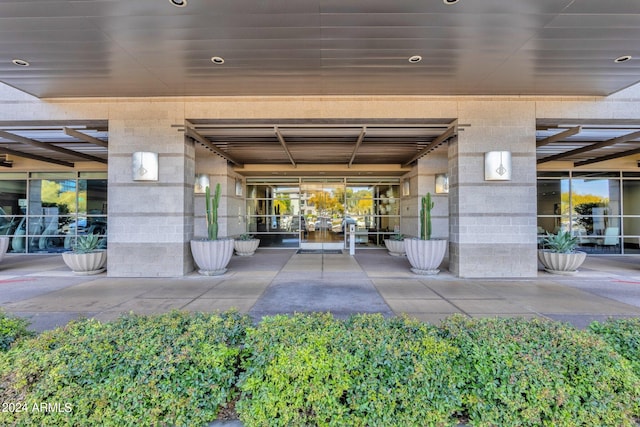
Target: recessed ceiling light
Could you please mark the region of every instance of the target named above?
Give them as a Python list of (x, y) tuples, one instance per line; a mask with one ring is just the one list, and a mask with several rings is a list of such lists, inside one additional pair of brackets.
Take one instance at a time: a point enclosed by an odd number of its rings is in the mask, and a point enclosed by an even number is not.
[(173, 5), (177, 7), (185, 7), (187, 4), (187, 0), (169, 0), (169, 2)]
[(417, 63), (421, 61), (422, 61), (422, 57), (418, 55), (413, 55), (415, 56), (412, 56), (407, 60), (411, 63)]
[(30, 64), (28, 61), (21, 59), (13, 59), (12, 62), (15, 65), (23, 67), (27, 67), (31, 65)]
[(444, 4), (449, 5), (451, 5), (456, 3), (460, 0), (443, 0)]
[(224, 64), (225, 60), (223, 58), (218, 56), (215, 56), (211, 58), (211, 60), (214, 64), (218, 64), (219, 65)]
[(619, 63), (626, 62), (632, 59), (632, 56), (630, 55), (624, 55), (626, 56), (621, 56), (615, 59), (614, 62)]

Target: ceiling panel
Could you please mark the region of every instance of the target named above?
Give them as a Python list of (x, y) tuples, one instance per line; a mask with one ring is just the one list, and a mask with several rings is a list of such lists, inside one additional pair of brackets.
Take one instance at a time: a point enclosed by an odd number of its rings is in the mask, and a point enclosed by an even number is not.
[[(636, 59), (618, 65), (612, 60), (625, 54), (640, 58), (640, 3), (636, 0), (597, 1), (593, 0), (462, 0), (451, 6), (440, 1), (404, 0), (282, 0), (265, 2), (257, 0), (188, 0), (187, 7), (176, 8), (167, 0), (25, 1), (0, 1), (0, 81), (40, 97), (214, 95), (372, 95), (379, 94), (420, 95), (500, 94), (607, 95), (640, 81)], [(29, 62), (31, 67), (17, 67), (10, 62), (17, 57)], [(422, 55), (422, 63), (408, 63), (409, 56)], [(212, 64), (212, 55), (225, 58), (224, 65)]]

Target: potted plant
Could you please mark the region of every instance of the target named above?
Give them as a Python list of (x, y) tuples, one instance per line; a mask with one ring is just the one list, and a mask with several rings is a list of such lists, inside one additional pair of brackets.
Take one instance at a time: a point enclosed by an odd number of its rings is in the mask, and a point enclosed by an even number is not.
[(79, 235), (72, 247), (72, 251), (62, 253), (63, 262), (77, 275), (93, 275), (101, 273), (105, 271), (105, 267), (107, 260), (107, 254), (106, 250), (100, 247), (105, 241), (94, 234)]
[(250, 234), (244, 234), (240, 235), (238, 239), (234, 240), (234, 246), (236, 255), (241, 256), (250, 256), (254, 254), (258, 247), (260, 243), (260, 239), (254, 238), (254, 236)]
[(561, 274), (568, 275), (575, 274), (586, 258), (586, 253), (581, 251), (576, 251), (578, 237), (572, 237), (570, 233), (566, 231), (559, 231), (556, 235), (547, 233), (543, 241), (543, 249), (538, 249), (538, 258), (543, 265), (546, 271), (553, 274)]
[(420, 238), (405, 239), (404, 243), (407, 257), (412, 267), (411, 269), (414, 273), (424, 275), (437, 275), (439, 271), (438, 267), (442, 263), (447, 247), (447, 240), (443, 239), (431, 239), (432, 228), (431, 221), (431, 210), (434, 206), (434, 202), (431, 199), (431, 194), (427, 193), (421, 200), (420, 218)]
[(217, 183), (214, 196), (211, 198), (209, 185), (205, 188), (206, 206), (206, 217), (208, 238), (191, 240), (191, 249), (194, 260), (199, 269), (198, 272), (203, 275), (220, 275), (225, 273), (234, 249), (234, 239), (225, 238), (220, 240), (218, 237), (218, 209), (220, 197), (220, 183)]
[(384, 242), (390, 256), (405, 256), (406, 254), (404, 241), (405, 237), (403, 234), (398, 233), (391, 235), (388, 239), (384, 239)]

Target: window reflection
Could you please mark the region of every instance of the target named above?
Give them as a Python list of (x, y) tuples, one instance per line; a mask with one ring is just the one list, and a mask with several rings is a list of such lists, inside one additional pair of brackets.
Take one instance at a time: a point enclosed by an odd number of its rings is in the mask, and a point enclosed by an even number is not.
[(65, 176), (74, 174), (64, 174), (65, 177), (47, 179), (44, 173), (33, 173), (38, 179), (8, 179), (0, 180), (0, 234), (12, 236), (8, 251), (17, 253), (58, 252), (70, 250), (75, 237), (80, 234), (94, 233), (106, 237), (107, 231), (107, 179), (79, 179)]
[(621, 227), (621, 182), (619, 178), (609, 178), (616, 174), (604, 173), (582, 173), (571, 178), (551, 179), (539, 179), (537, 190), (539, 243), (545, 233), (556, 233), (560, 231), (569, 231), (572, 235), (577, 237), (580, 249), (592, 253), (620, 253), (623, 231)]

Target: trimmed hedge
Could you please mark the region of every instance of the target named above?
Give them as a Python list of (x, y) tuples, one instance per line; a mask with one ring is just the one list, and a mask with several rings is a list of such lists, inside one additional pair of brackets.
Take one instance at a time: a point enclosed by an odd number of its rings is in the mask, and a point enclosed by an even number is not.
[(592, 324), (589, 330), (578, 330), (566, 324), (542, 320), (449, 318), (439, 327), (406, 318), (384, 318), (379, 315), (357, 315), (345, 321), (323, 314), (266, 317), (257, 325), (235, 312), (212, 314), (173, 312), (154, 316), (128, 315), (108, 324), (86, 319), (29, 339), (25, 322), (9, 318), (6, 336), (15, 337), (7, 351), (0, 351), (0, 425), (35, 426), (45, 425), (66, 426), (102, 425), (109, 426), (204, 426), (216, 419), (221, 409), (232, 415), (233, 405), (245, 426), (338, 426), (456, 425), (461, 418), (475, 426), (573, 426), (577, 425), (634, 426), (640, 417), (639, 337), (640, 319), (626, 319)]
[(470, 319), (455, 315), (442, 323), (442, 334), (461, 350), (457, 363), (465, 376), (464, 402), (471, 423), (475, 426), (512, 425), (525, 426), (574, 426), (578, 425), (601, 426), (634, 426), (634, 416), (639, 416), (636, 403), (640, 397), (640, 379), (634, 375), (628, 362), (596, 335), (576, 329), (568, 325), (552, 321), (515, 319)]
[(241, 381), (242, 398), (235, 407), (246, 426), (282, 426), (451, 425), (456, 423), (453, 416), (461, 407), (461, 397), (458, 391), (461, 380), (454, 367), (448, 362), (457, 356), (457, 350), (437, 336), (435, 329), (423, 323), (403, 318), (384, 319), (381, 315), (354, 316), (344, 323), (327, 314), (280, 316), (265, 319), (257, 328), (249, 330), (246, 347), (250, 357), (245, 364), (246, 370)]
[(28, 337), (32, 337), (36, 334), (28, 329), (29, 321), (15, 316), (7, 315), (4, 311), (0, 309), (0, 352), (7, 351), (13, 343), (20, 339)]
[(244, 331), (250, 323), (249, 318), (233, 313), (215, 315), (172, 312), (157, 316), (129, 315), (111, 323), (101, 323), (93, 320), (73, 322), (65, 327), (44, 333), (35, 339), (23, 341), (11, 349), (0, 362), (0, 402), (21, 402), (21, 407), (12, 407), (0, 413), (0, 425), (53, 425), (57, 426), (98, 425), (106, 426), (201, 425), (215, 419), (220, 407), (232, 399), (240, 350), (239, 345), (244, 339)]
[(635, 373), (640, 377), (640, 318), (627, 318), (625, 319), (610, 319), (605, 322), (594, 322), (588, 327), (592, 332), (599, 336), (612, 346), (615, 351), (630, 361)]

